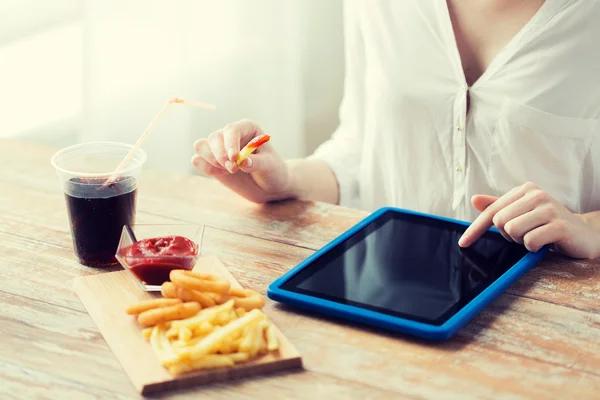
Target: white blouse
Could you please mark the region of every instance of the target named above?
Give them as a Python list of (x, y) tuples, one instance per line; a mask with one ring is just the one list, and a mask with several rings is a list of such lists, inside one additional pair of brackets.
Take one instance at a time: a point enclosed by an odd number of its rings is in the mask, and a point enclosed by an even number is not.
[[(346, 1), (345, 7), (346, 73), (344, 98), (340, 108), (340, 125), (329, 140), (320, 146), (312, 156), (327, 161), (339, 181), (341, 205), (370, 210), (389, 205), (471, 221), (479, 214), (469, 203), (473, 194), (500, 195), (530, 180), (575, 212), (600, 210), (600, 0), (547, 0), (534, 17), (495, 58), (481, 77), (469, 88), (466, 83), (445, 0), (366, 1)], [(470, 109), (467, 115), (467, 91), (470, 97)]]

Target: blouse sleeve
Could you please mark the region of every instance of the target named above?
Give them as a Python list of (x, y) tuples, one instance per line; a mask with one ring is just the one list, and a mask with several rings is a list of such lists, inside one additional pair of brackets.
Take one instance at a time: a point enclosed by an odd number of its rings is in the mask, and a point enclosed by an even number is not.
[(357, 1), (345, 0), (344, 5), (343, 17), (344, 29), (345, 70), (343, 96), (339, 111), (340, 124), (329, 139), (319, 146), (309, 158), (320, 159), (326, 162), (334, 173), (338, 184), (340, 205), (350, 207), (360, 207), (360, 198), (358, 180), (358, 176), (362, 155), (364, 108), (362, 102), (364, 98), (364, 81), (365, 65), (364, 48), (357, 7)]

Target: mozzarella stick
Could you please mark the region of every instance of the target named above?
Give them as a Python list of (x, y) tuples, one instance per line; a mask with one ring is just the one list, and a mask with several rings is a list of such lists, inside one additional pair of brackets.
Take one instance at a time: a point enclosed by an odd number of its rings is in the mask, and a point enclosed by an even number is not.
[(169, 321), (178, 320), (189, 318), (197, 314), (201, 308), (200, 304), (196, 302), (186, 302), (188, 303), (179, 304), (172, 306), (157, 308), (146, 311), (138, 315), (138, 323), (143, 326), (152, 326)]
[(164, 282), (161, 287), (161, 291), (162, 295), (166, 298), (176, 298), (186, 302), (191, 302), (189, 301), (197, 302), (204, 308), (211, 307), (215, 305), (215, 301), (210, 297), (203, 293), (199, 291), (190, 289), (183, 288), (178, 286), (172, 282)]
[(132, 315), (137, 315), (141, 313), (152, 309), (164, 307), (171, 306), (182, 303), (181, 299), (171, 299), (160, 298), (156, 299), (145, 300), (129, 306), (126, 310), (127, 314)]

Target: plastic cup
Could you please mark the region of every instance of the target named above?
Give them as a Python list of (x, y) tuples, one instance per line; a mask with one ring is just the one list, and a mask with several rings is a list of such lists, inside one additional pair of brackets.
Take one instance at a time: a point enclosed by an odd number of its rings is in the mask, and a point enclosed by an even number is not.
[(81, 264), (91, 267), (107, 267), (119, 264), (115, 256), (123, 227), (135, 224), (138, 180), (147, 156), (143, 149), (138, 149), (125, 168), (116, 175), (114, 182), (107, 186), (104, 185), (133, 146), (128, 144), (115, 142), (94, 142), (75, 145), (61, 150), (53, 155), (51, 162), (56, 170), (63, 187), (75, 254)]

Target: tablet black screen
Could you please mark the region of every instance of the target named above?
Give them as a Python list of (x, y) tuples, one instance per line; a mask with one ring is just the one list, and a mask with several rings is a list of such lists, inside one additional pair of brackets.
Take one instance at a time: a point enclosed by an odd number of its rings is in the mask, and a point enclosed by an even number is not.
[(488, 232), (469, 248), (461, 249), (456, 242), (467, 227), (458, 224), (417, 215), (389, 211), (326, 253), (320, 256), (310, 265), (302, 269), (283, 284), (282, 289), (372, 310), (391, 315), (440, 326), (528, 253), (524, 246), (506, 241), (496, 232)]

